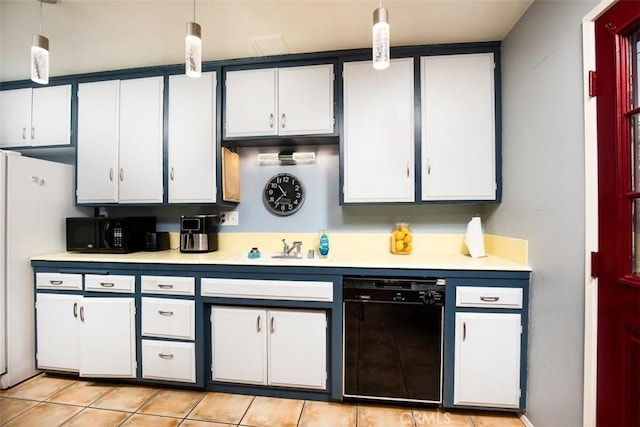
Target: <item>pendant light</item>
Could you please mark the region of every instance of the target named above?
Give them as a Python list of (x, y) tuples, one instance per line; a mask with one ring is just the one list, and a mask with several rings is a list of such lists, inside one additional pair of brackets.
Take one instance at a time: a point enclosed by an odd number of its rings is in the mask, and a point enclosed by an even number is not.
[(31, 80), (40, 84), (48, 84), (49, 80), (49, 40), (42, 35), (42, 0), (40, 0), (40, 34), (34, 34), (31, 49)]
[(195, 78), (199, 78), (201, 75), (201, 51), (202, 47), (201, 38), (201, 26), (195, 22), (195, 0), (193, 1), (193, 21), (187, 23), (186, 28), (185, 60), (185, 71), (187, 76)]
[(382, 7), (381, 0), (380, 1), (379, 7), (373, 11), (373, 22), (372, 35), (373, 41), (372, 45), (373, 67), (374, 69), (381, 70), (388, 68), (389, 64), (390, 52), (389, 25), (388, 20), (388, 10)]

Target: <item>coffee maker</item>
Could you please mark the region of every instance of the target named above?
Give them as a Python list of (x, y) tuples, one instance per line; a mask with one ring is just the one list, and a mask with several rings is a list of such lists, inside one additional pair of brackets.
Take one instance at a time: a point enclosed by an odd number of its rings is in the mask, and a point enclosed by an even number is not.
[(188, 216), (181, 216), (180, 252), (211, 252), (218, 250), (218, 233), (219, 223), (216, 215), (192, 215)]

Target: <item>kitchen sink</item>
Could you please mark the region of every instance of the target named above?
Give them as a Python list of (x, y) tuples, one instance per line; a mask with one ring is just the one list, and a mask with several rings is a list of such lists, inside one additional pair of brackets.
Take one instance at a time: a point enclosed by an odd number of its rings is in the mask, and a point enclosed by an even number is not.
[(231, 261), (245, 261), (249, 263), (253, 262), (257, 263), (274, 262), (272, 263), (287, 262), (313, 262), (324, 263), (329, 261), (333, 258), (333, 254), (331, 253), (325, 258), (320, 258), (316, 253), (314, 258), (307, 258), (306, 253), (298, 256), (285, 256), (280, 252), (275, 252), (271, 253), (267, 252), (268, 253), (261, 253), (260, 258), (249, 258), (248, 253), (242, 253), (224, 259)]

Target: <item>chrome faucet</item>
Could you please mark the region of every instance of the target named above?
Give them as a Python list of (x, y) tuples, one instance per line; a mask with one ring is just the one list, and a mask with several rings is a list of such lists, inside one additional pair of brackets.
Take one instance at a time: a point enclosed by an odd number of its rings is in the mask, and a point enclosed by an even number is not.
[[(294, 241), (290, 247), (286, 242), (286, 239), (282, 239), (283, 247), (283, 256), (288, 257), (297, 257), (301, 251), (302, 241)], [(295, 249), (296, 253), (292, 255), (292, 253)]]

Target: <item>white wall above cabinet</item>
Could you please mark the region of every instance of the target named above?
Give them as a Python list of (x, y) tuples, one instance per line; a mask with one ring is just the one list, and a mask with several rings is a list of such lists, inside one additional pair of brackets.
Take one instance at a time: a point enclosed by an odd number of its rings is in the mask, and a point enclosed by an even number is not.
[(496, 200), (495, 119), (494, 53), (472, 54), (421, 57), (422, 135), (422, 200)]
[(415, 142), (414, 113), (414, 75), (412, 58), (393, 59), (389, 68), (383, 71), (374, 70), (370, 61), (346, 62), (343, 70), (344, 88), (344, 106), (343, 165), (344, 182), (343, 193), (345, 203), (406, 202), (414, 202), (414, 146)]
[(78, 91), (77, 198), (78, 203), (163, 203), (163, 78), (159, 76), (139, 79), (106, 81), (80, 84)]
[(334, 73), (332, 64), (309, 66), (228, 71), (225, 76), (225, 137), (244, 137), (257, 136), (330, 134), (334, 132)]
[(71, 144), (71, 84), (32, 89), (30, 88), (0, 91), (0, 147), (19, 147), (65, 145)]
[(215, 72), (209, 72), (196, 79), (183, 75), (172, 75), (169, 79), (168, 132), (168, 159), (169, 186), (168, 203), (216, 203), (216, 167), (217, 163), (216, 142), (216, 92), (217, 80)]

